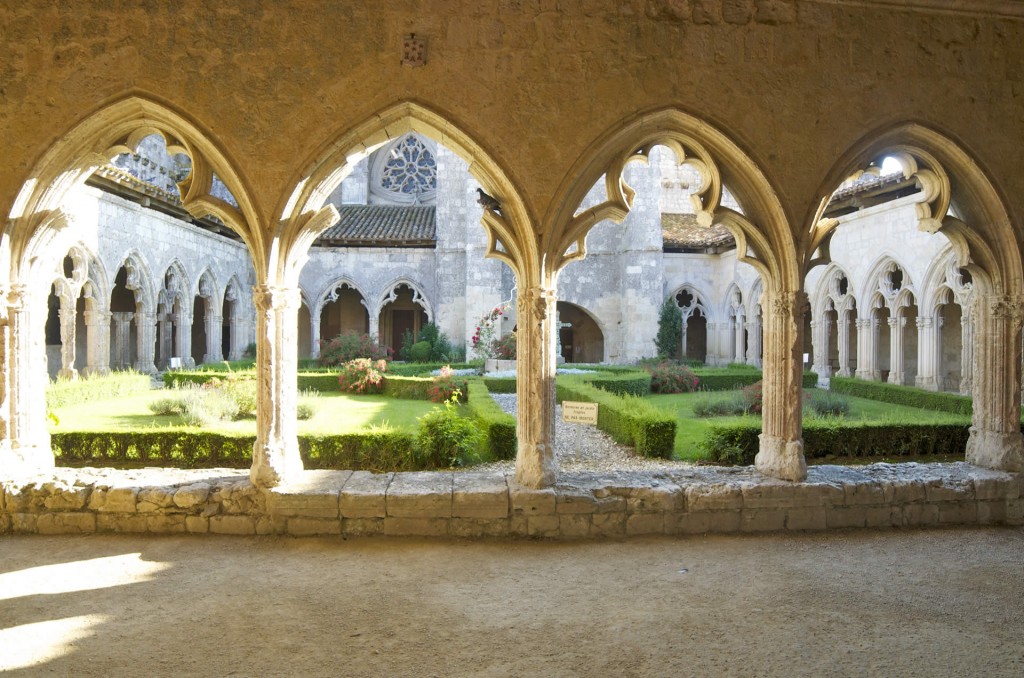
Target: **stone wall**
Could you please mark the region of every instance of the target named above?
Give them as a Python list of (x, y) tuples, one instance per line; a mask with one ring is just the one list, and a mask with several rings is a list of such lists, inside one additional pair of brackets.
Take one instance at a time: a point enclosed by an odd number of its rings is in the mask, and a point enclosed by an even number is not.
[(556, 487), (538, 490), (522, 487), (503, 474), (452, 472), (374, 474), (363, 471), (305, 471), (298, 483), (260, 491), (239, 471), (223, 469), (214, 471), (57, 469), (52, 476), (0, 482), (0, 532), (51, 534), (107, 532), (326, 535), (340, 536), (523, 537), (551, 539), (612, 538), (656, 534), (671, 535), (964, 525), (1024, 525), (1023, 477), (959, 464), (876, 465), (854, 468), (831, 466), (811, 467), (806, 482), (788, 483), (757, 476), (751, 469), (695, 468), (669, 472), (607, 475), (573, 474), (562, 479)]

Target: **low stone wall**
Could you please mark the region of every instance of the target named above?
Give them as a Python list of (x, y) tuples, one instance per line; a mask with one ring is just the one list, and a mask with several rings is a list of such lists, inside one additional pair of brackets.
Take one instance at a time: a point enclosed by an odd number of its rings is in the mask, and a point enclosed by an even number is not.
[(876, 464), (864, 467), (812, 466), (806, 482), (790, 483), (761, 477), (750, 468), (690, 468), (676, 472), (562, 474), (555, 488), (535, 490), (519, 486), (508, 475), (467, 472), (440, 472), (373, 474), (361, 471), (306, 471), (298, 483), (263, 491), (251, 485), (244, 470), (113, 469), (58, 469), (50, 475), (0, 482), (0, 532), (51, 534), (109, 532), (323, 535), (375, 535), (452, 537), (522, 537), (564, 539), (622, 537), (637, 535), (824, 530), (837, 528), (954, 525), (1024, 524), (1023, 476), (986, 470), (963, 463), (945, 464)]

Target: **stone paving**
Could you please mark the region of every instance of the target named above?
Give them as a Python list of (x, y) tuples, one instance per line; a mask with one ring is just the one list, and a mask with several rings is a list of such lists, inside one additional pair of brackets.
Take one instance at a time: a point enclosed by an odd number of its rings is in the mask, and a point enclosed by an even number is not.
[(532, 489), (517, 485), (511, 475), (491, 472), (429, 472), (374, 474), (363, 471), (305, 471), (297, 482), (264, 491), (251, 484), (245, 469), (59, 469), (44, 475), (0, 482), (0, 532), (53, 534), (102, 532), (327, 535), (407, 535), (445, 537), (617, 538), (637, 535), (826, 530), (840, 528), (951, 525), (1024, 524), (1023, 476), (957, 464), (875, 464), (861, 467), (813, 466), (805, 482), (791, 483), (760, 476), (753, 468), (689, 467), (671, 471), (563, 472), (554, 488)]

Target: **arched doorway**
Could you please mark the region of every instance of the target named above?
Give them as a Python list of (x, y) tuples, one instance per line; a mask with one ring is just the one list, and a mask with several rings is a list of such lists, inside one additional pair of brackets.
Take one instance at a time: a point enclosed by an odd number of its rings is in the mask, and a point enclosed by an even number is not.
[(565, 363), (599, 363), (604, 361), (604, 335), (596, 322), (583, 308), (569, 302), (559, 301), (556, 306), (558, 315), (560, 356)]

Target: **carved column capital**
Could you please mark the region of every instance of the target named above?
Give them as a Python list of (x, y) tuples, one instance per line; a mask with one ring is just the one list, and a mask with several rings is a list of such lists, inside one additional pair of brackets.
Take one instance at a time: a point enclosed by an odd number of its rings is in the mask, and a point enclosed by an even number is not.
[(1024, 321), (1024, 298), (1019, 296), (1003, 295), (994, 295), (988, 298), (989, 307), (992, 317), (1019, 325)]
[(260, 312), (272, 312), (285, 310), (290, 307), (298, 307), (300, 302), (300, 294), (298, 288), (284, 287), (265, 285), (259, 285), (253, 287), (253, 297), (256, 310)]
[(556, 298), (554, 290), (539, 286), (535, 286), (524, 289), (519, 295), (526, 302), (525, 306), (528, 310), (530, 317), (537, 322), (542, 322), (547, 318), (548, 306)]
[(799, 320), (810, 311), (810, 306), (808, 296), (804, 291), (785, 291), (783, 292), (778, 292), (768, 295), (768, 307), (773, 315), (789, 318), (790, 317)]

